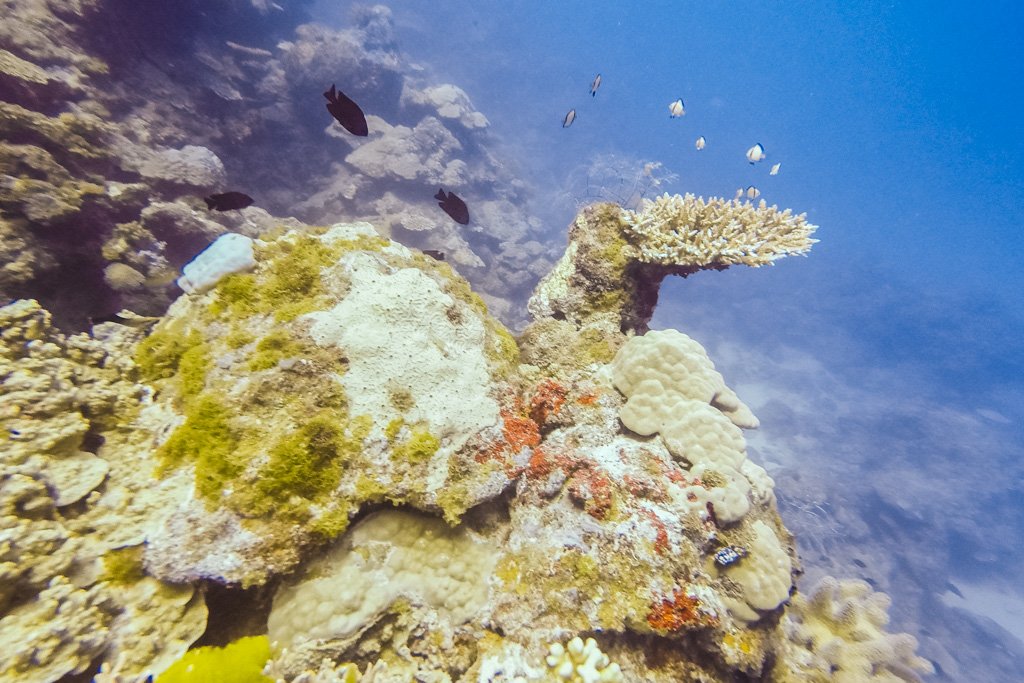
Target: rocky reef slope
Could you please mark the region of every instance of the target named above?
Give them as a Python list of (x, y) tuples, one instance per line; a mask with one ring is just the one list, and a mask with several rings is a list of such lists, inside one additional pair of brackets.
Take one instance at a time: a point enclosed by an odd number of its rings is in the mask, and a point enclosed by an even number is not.
[[(64, 329), (84, 329), (87, 320), (127, 306), (140, 313), (160, 314), (179, 292), (172, 283), (180, 266), (218, 235), (228, 230), (254, 236), (273, 225), (268, 212), (317, 224), (366, 218), (383, 234), (413, 246), (443, 251), (475, 284), (497, 314), (513, 322), (524, 320), (519, 304), (552, 262), (539, 240), (540, 222), (526, 211), (527, 193), (505, 159), (498, 158), (485, 118), (457, 86), (436, 81), (397, 50), (389, 9), (380, 6), (357, 11), (349, 28), (338, 30), (303, 22), (303, 3), (211, 2), (155, 6), (118, 0), (79, 0), (69, 3), (40, 0), (4, 0), (0, 46), (0, 298), (40, 298)], [(330, 118), (321, 93), (333, 83), (357, 100), (368, 115), (369, 136), (356, 139)], [(442, 185), (470, 202), (472, 223), (463, 229), (442, 212), (432, 198)], [(254, 207), (222, 213), (208, 212), (200, 198), (224, 190), (244, 191), (257, 200)]]
[[(647, 224), (669, 198), (635, 213), (604, 204), (584, 210), (572, 225), (567, 255), (534, 294), (535, 318), (517, 342), (452, 267), (382, 237), (365, 222), (230, 238), (203, 253), (186, 272), (198, 282), (149, 330), (99, 324), (93, 338), (57, 334), (40, 306), (27, 300), (2, 309), (4, 400), (4, 569), (10, 576), (0, 631), (23, 646), (0, 662), (0, 680), (53, 680), (115, 662), (122, 677), (164, 671), (191, 644), (223, 644), (245, 635), (272, 642), (268, 673), (282, 680), (352, 680), (357, 666), (368, 680), (598, 680), (685, 681), (908, 680), (928, 665), (914, 656), (913, 638), (885, 633), (887, 599), (866, 586), (832, 581), (806, 599), (791, 599), (798, 559), (775, 507), (771, 477), (746, 457), (743, 432), (758, 420), (727, 385), (699, 344), (676, 330), (643, 333), (652, 305), (640, 296), (646, 238), (629, 226)], [(747, 231), (729, 232), (735, 221), (719, 220), (712, 242), (729, 254), (776, 235), (777, 256), (806, 251), (813, 228), (798, 216), (779, 224), (775, 208), (726, 201), (716, 210), (746, 223)], [(667, 245), (658, 268), (724, 267), (717, 257), (683, 255), (697, 198), (677, 198), (675, 219), (660, 223)], [(611, 264), (631, 277), (601, 279)], [(617, 257), (590, 247), (604, 243)]]

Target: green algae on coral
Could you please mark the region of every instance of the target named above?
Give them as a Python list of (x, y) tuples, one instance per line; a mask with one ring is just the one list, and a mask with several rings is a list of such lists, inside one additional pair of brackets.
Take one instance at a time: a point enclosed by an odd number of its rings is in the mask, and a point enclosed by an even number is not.
[(325, 242), (310, 235), (301, 235), (294, 239), (283, 239), (256, 245), (257, 263), (270, 263), (254, 273), (233, 274), (222, 279), (215, 288), (215, 297), (209, 305), (209, 312), (217, 318), (229, 313), (236, 317), (246, 317), (258, 314), (272, 314), (276, 322), (288, 322), (303, 314), (312, 312), (325, 305), (321, 271), (336, 262), (344, 252), (359, 250), (382, 250), (389, 242), (382, 238), (364, 236), (354, 239)]
[(359, 452), (361, 442), (345, 434), (346, 418), (337, 411), (325, 410), (310, 419), (295, 432), (279, 441), (269, 452), (269, 461), (260, 471), (256, 486), (260, 494), (270, 500), (286, 500), (292, 496), (313, 500), (337, 487), (345, 463)]
[(181, 355), (178, 366), (178, 373), (179, 387), (183, 399), (188, 400), (197, 396), (204, 390), (207, 376), (212, 365), (209, 346), (201, 341), (203, 336), (195, 330), (189, 337), (187, 341), (189, 348)]
[(144, 381), (151, 381), (173, 377), (177, 371), (182, 355), (195, 343), (201, 343), (202, 339), (197, 330), (187, 337), (181, 333), (180, 324), (173, 323), (157, 327), (150, 335), (140, 342), (136, 350), (134, 359)]
[(133, 584), (145, 577), (142, 559), (144, 546), (137, 545), (111, 550), (104, 554), (102, 558), (103, 572), (100, 579), (116, 585), (124, 585)]
[(196, 489), (202, 497), (211, 502), (218, 500), (226, 483), (239, 475), (243, 469), (243, 464), (237, 461), (235, 452), (238, 442), (238, 435), (230, 425), (228, 408), (217, 399), (209, 395), (200, 395), (186, 412), (185, 422), (177, 428), (159, 449), (157, 454), (161, 464), (161, 472), (188, 463), (195, 464)]
[(249, 368), (253, 371), (265, 370), (276, 366), (281, 359), (298, 355), (301, 350), (300, 344), (294, 340), (288, 332), (276, 328), (257, 343), (255, 353), (249, 361)]
[(440, 448), (440, 440), (423, 427), (414, 427), (408, 439), (404, 442), (394, 445), (392, 453), (393, 457), (397, 459), (415, 463), (428, 461)]

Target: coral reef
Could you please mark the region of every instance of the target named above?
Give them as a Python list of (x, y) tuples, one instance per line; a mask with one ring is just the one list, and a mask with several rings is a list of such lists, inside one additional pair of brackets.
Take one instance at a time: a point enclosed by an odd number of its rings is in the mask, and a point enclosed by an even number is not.
[(529, 301), (529, 312), (536, 318), (549, 317), (568, 320), (580, 328), (600, 315), (625, 331), (644, 332), (653, 312), (661, 282), (668, 275), (688, 276), (705, 269), (721, 270), (736, 264), (759, 267), (787, 255), (806, 253), (815, 241), (809, 237), (817, 227), (806, 222), (805, 217), (761, 203), (756, 206), (747, 202), (665, 195), (654, 201), (645, 200), (640, 211), (625, 210), (614, 204), (596, 204), (581, 211), (570, 228), (568, 248), (550, 273), (546, 275)]
[[(516, 342), (485, 305), (449, 266), (381, 237), (365, 222), (223, 239), (244, 245), (243, 268), (217, 245), (197, 257), (203, 285), (178, 299), (147, 336), (144, 327), (97, 325), (98, 340), (56, 335), (38, 305), (24, 301), (4, 309), (5, 385), (15, 400), (4, 424), (16, 435), (7, 490), (23, 492), (5, 508), (21, 554), (3, 566), (13, 582), (0, 628), (25, 629), (40, 605), (69, 605), (89, 623), (88, 634), (62, 628), (63, 640), (37, 643), (63, 653), (58, 663), (34, 670), (29, 649), (8, 667), (52, 679), (101, 659), (118, 665), (102, 675), (127, 677), (166, 670), (207, 627), (200, 586), (263, 591), (270, 603), (236, 635), (270, 635), (273, 657), (264, 674), (284, 681), (402, 681), (425, 676), (453, 680), (729, 680), (775, 676), (809, 666), (785, 635), (795, 562), (791, 539), (777, 515), (771, 477), (747, 459), (742, 429), (756, 428), (758, 420), (728, 386), (698, 343), (675, 330), (628, 336), (617, 328), (621, 317), (639, 319), (636, 310), (590, 311), (577, 320), (539, 317)], [(575, 272), (597, 272), (598, 252), (570, 247)], [(82, 451), (92, 432), (104, 436), (100, 447)], [(55, 500), (82, 508), (66, 518)], [(60, 377), (69, 391), (48, 391)]]
[(191, 586), (174, 586), (143, 575), (138, 546), (170, 502), (188, 493), (181, 479), (153, 487), (149, 466), (135, 456), (139, 443), (128, 428), (145, 399), (145, 388), (136, 384), (129, 349), (140, 333), (113, 325), (99, 326), (97, 340), (81, 335), (66, 338), (53, 329), (48, 314), (34, 302), (20, 301), (0, 309), (0, 487), (0, 629), (5, 642), (19, 644), (0, 655), (0, 680), (52, 680), (87, 670), (101, 653), (112, 660), (121, 655), (124, 667), (159, 669), (169, 664), (205, 631), (207, 613), (202, 595)]
[(886, 594), (873, 591), (867, 583), (859, 580), (840, 580), (825, 576), (808, 595), (795, 596), (782, 624), (790, 649), (778, 675), (780, 681), (836, 681), (840, 683), (851, 683), (865, 681), (920, 681), (920, 673), (934, 673), (932, 664), (914, 654), (917, 647), (917, 640), (909, 634), (893, 634), (885, 631), (890, 600)]
[[(107, 0), (52, 1), (7, 0), (0, 55), (0, 257), (0, 296), (45, 295), (45, 307), (28, 298), (0, 308), (0, 636), (16, 646), (0, 654), (0, 681), (84, 678), (109, 681), (206, 675), (289, 681), (686, 681), (797, 680), (837, 671), (850, 676), (908, 676), (925, 668), (907, 637), (884, 633), (886, 601), (860, 584), (828, 582), (806, 600), (792, 586), (799, 565), (766, 471), (747, 458), (745, 433), (759, 424), (696, 341), (677, 331), (646, 331), (663, 277), (740, 264), (759, 266), (810, 249), (814, 228), (802, 217), (761, 204), (665, 196), (631, 211), (610, 203), (585, 207), (570, 226), (568, 248), (533, 292), (530, 323), (517, 340), (499, 320), (553, 263), (524, 204), (526, 190), (490, 152), (486, 119), (455, 85), (428, 82), (397, 50), (387, 8), (363, 8), (345, 31), (302, 23), (297, 3), (210, 3), (204, 20), (229, 27), (216, 34), (191, 14)], [(357, 140), (304, 103), (343, 73), (345, 91), (366, 107), (370, 135)], [(230, 183), (289, 220), (259, 208), (213, 213), (202, 208), (200, 197)], [(432, 204), (434, 185), (450, 186), (471, 199), (474, 225), (461, 230)], [(96, 324), (89, 335), (57, 332), (126, 305), (157, 316), (138, 325)], [(442, 249), (470, 279), (414, 248)], [(105, 28), (114, 11), (124, 32)]]

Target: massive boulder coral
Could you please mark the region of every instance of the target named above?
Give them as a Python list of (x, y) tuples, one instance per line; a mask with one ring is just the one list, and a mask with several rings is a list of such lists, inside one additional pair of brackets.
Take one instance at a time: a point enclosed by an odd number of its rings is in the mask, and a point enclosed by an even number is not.
[[(403, 523), (400, 516), (371, 517), (339, 538), (327, 551), (278, 590), (269, 618), (272, 637), (283, 642), (275, 666), (290, 676), (316, 668), (325, 657), (338, 662), (355, 657), (365, 664), (386, 662), (387, 680), (402, 680), (431, 671), (462, 680), (539, 679), (551, 645), (572, 634), (603, 633), (601, 647), (629, 679), (677, 680), (688, 675), (723, 681), (735, 671), (765, 672), (778, 638), (765, 620), (788, 598), (794, 562), (789, 538), (774, 512), (771, 479), (745, 456), (742, 436), (734, 435), (727, 461), (676, 449), (623, 429), (626, 402), (614, 386), (631, 391), (650, 381), (665, 382), (667, 396), (701, 405), (734, 431), (733, 419), (750, 428), (757, 421), (728, 388), (699, 345), (686, 337), (676, 365), (644, 350), (659, 337), (628, 339), (617, 330), (600, 340), (601, 357), (577, 354), (575, 344), (561, 344), (558, 335), (529, 335), (523, 337), (523, 358), (538, 361), (513, 368), (500, 405), (501, 441), (467, 441), (476, 468), (497, 465), (516, 494), (503, 505), (488, 497), (461, 516), (445, 515), (457, 528), (445, 532), (422, 513), (433, 511), (420, 502), (408, 501), (421, 510)], [(698, 656), (666, 656), (652, 666), (636, 643), (649, 641), (681, 644), (680, 654), (698, 642), (719, 643)], [(357, 357), (395, 358), (384, 346), (358, 351), (369, 331), (357, 326), (336, 342), (354, 364)], [(676, 428), (676, 441), (695, 438), (713, 451), (717, 442), (701, 437), (704, 422), (686, 428), (674, 426), (685, 414), (657, 407), (659, 429)], [(348, 400), (369, 390), (368, 412), (388, 411), (383, 396), (373, 399), (373, 381), (354, 382)], [(377, 575), (388, 590), (338, 589)], [(454, 546), (473, 548), (475, 560), (451, 565), (442, 558), (466, 555)], [(382, 531), (389, 523), (397, 529), (430, 529), (404, 539), (404, 533)]]
[[(195, 266), (204, 284), (179, 300), (139, 348), (137, 357), (145, 377), (161, 389), (152, 410), (162, 415), (168, 428), (153, 445), (164, 472), (185, 471), (195, 478), (197, 495), (148, 540), (145, 562), (152, 573), (175, 582), (207, 578), (230, 583), (259, 584), (296, 566), (306, 546), (338, 536), (361, 508), (386, 500), (437, 513), (454, 523), (467, 509), (496, 496), (512, 481), (500, 462), (473, 465), (474, 442), (501, 432), (499, 407), (515, 358), (515, 343), (501, 325), (486, 315), (483, 304), (448, 266), (379, 237), (369, 224), (348, 224), (316, 234), (292, 232), (257, 242), (250, 272), (242, 272), (214, 246), (203, 258), (215, 263)], [(217, 262), (225, 269), (214, 287)]]

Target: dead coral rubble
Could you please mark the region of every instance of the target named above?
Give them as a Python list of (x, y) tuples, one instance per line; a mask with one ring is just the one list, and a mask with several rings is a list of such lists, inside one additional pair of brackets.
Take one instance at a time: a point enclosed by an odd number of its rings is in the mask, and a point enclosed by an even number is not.
[(0, 631), (7, 646), (0, 657), (0, 681), (53, 680), (88, 670), (97, 656), (123, 654), (127, 666), (157, 670), (173, 662), (205, 629), (206, 611), (202, 595), (190, 586), (173, 587), (142, 575), (137, 552), (129, 548), (143, 542), (146, 528), (162, 513), (162, 507), (184, 490), (173, 485), (153, 486), (148, 466), (138, 463), (130, 422), (138, 412), (145, 388), (133, 382), (134, 366), (126, 352), (134, 340), (131, 331), (109, 326), (99, 328), (111, 334), (101, 341), (81, 335), (68, 338), (54, 331), (48, 314), (34, 301), (19, 301), (0, 309), (0, 575)]

